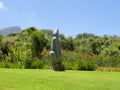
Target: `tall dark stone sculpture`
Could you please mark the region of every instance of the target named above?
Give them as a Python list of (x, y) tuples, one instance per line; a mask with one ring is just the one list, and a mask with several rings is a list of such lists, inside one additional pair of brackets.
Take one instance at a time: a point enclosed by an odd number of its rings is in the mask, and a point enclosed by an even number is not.
[(56, 28), (53, 32), (53, 37), (51, 43), (51, 49), (50, 54), (52, 58), (52, 63), (51, 63), (53, 70), (58, 71), (64, 71), (64, 66), (63, 68), (62, 62), (61, 55), (62, 57), (61, 52), (59, 38), (59, 30), (57, 29)]

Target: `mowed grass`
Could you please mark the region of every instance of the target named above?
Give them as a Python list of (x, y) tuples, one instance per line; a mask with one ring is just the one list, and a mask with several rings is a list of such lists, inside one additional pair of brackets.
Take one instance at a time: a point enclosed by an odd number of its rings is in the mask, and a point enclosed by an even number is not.
[(50, 70), (31, 69), (0, 69), (0, 90), (120, 90), (120, 72), (108, 72), (86, 71), (71, 71), (57, 72)]

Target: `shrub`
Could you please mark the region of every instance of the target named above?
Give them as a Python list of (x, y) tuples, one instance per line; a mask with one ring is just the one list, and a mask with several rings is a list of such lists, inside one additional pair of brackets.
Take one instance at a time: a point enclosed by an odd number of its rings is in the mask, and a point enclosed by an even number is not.
[(78, 70), (87, 70), (91, 71), (96, 69), (96, 66), (94, 61), (92, 60), (76, 60), (73, 66), (73, 69)]
[(29, 68), (34, 69), (43, 69), (44, 67), (44, 63), (41, 59), (40, 61), (37, 57), (37, 59), (33, 59), (31, 65), (31, 67)]
[(63, 63), (65, 70), (72, 70), (73, 63), (65, 62), (63, 62)]
[(22, 62), (15, 62), (13, 63), (9, 63), (9, 68), (23, 68), (22, 64), (20, 63)]
[(62, 51), (63, 55), (63, 63), (65, 67), (65, 69), (69, 69), (80, 70), (95, 70), (96, 68), (96, 64), (94, 56), (88, 54), (75, 52), (67, 51)]
[(26, 58), (24, 61), (24, 68), (28, 69), (32, 68), (31, 67), (32, 62), (30, 58)]
[(9, 68), (9, 65), (8, 64), (4, 62), (0, 62), (0, 68)]
[(107, 67), (99, 67), (98, 66), (97, 71), (109, 71), (114, 72), (112, 71), (119, 72), (120, 72), (120, 68)]
[(40, 31), (34, 31), (31, 35), (32, 44), (31, 48), (32, 52), (32, 56), (34, 57), (38, 57), (39, 58), (41, 53), (46, 45), (47, 43), (46, 39), (45, 38), (44, 33)]
[(97, 66), (98, 67), (113, 67), (120, 68), (120, 56), (115, 56), (117, 57), (113, 56), (100, 56), (96, 57), (96, 61), (95, 59)]
[(67, 37), (69, 38), (64, 39), (66, 38), (61, 39), (61, 45), (62, 49), (69, 51), (74, 51), (74, 45), (72, 37)]
[[(45, 65), (45, 63), (41, 60), (38, 58), (29, 58), (25, 60), (24, 63), (24, 68), (29, 69), (43, 69)], [(47, 67), (47, 66), (46, 65), (46, 67)]]

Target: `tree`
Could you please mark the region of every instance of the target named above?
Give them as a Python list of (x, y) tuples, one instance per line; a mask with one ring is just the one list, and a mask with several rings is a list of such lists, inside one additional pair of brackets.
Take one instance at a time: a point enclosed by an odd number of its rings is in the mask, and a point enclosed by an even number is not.
[(93, 37), (93, 38), (98, 37), (93, 34), (87, 33), (81, 33), (83, 34), (78, 34), (76, 35), (76, 39), (86, 38)]
[(2, 44), (1, 44), (3, 36), (2, 38), (2, 35), (0, 35), (0, 60), (2, 58), (2, 54), (1, 47)]
[(53, 31), (48, 29), (41, 29), (40, 32), (41, 30), (44, 34), (47, 42), (47, 44), (45, 48), (48, 50), (50, 50), (50, 46), (53, 34)]
[(37, 31), (37, 29), (36, 28), (32, 26), (33, 27), (29, 27), (23, 30), (20, 34), (24, 37), (26, 36), (26, 37), (30, 35), (35, 31)]
[(42, 32), (44, 32), (44, 34), (49, 36), (53, 36), (53, 31), (48, 29), (41, 29)]
[(2, 53), (3, 51), (4, 55), (7, 55), (8, 57), (8, 50), (9, 52), (8, 46), (9, 42), (5, 41), (7, 42), (2, 42), (1, 47), (0, 46)]
[(0, 45), (2, 41), (3, 36), (2, 38), (2, 35), (0, 35)]
[(40, 55), (47, 43), (46, 39), (45, 38), (44, 33), (41, 31), (36, 31), (32, 33), (31, 36), (32, 43), (31, 47), (32, 51), (32, 56), (34, 57), (38, 57), (39, 59), (41, 55)]
[(95, 42), (94, 40), (91, 44), (92, 52), (94, 54), (99, 54), (101, 50), (101, 45), (97, 39)]
[(109, 47), (104, 49), (101, 53), (102, 55), (109, 56), (119, 56), (120, 54), (120, 52), (118, 48), (113, 46), (111, 46)]
[(74, 46), (73, 39), (72, 37), (68, 37), (68, 38), (61, 39), (61, 45), (62, 49), (72, 51), (74, 50)]
[(87, 53), (91, 54), (92, 52), (91, 45), (91, 41), (92, 43), (94, 39), (90, 38), (83, 38), (79, 39), (76, 39), (74, 40), (75, 44), (75, 48), (76, 50), (75, 51), (83, 53)]

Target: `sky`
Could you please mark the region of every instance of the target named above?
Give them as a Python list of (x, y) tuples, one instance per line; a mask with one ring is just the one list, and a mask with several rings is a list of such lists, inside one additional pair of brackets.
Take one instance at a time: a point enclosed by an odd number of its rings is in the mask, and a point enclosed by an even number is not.
[(96, 35), (100, 35), (100, 36), (105, 34), (110, 35), (116, 35), (120, 36), (120, 0), (0, 0), (0, 29), (12, 26), (19, 26), (23, 29), (33, 26), (39, 29), (51, 29), (53, 30), (57, 28), (59, 29), (59, 32), (64, 34), (67, 36), (71, 36), (75, 37), (77, 34), (84, 33), (91, 33)]

